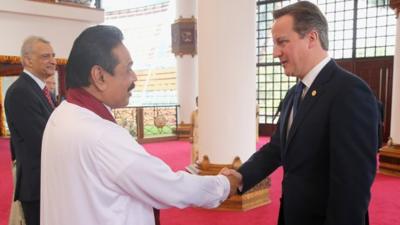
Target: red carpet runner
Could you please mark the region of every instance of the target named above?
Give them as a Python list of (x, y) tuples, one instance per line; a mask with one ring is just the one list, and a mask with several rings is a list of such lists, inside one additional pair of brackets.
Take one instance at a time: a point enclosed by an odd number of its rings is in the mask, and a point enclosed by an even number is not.
[[(272, 203), (266, 206), (251, 210), (247, 212), (230, 212), (216, 211), (193, 208), (183, 209), (173, 209), (161, 210), (161, 225), (241, 225), (245, 224), (264, 225), (276, 225), (279, 206), (280, 188), (280, 184), (282, 177), (282, 170), (280, 169), (271, 175), (272, 181), (271, 193)], [(400, 178), (396, 178), (378, 174), (375, 180), (372, 190), (372, 198), (370, 208), (370, 225), (400, 225)], [(190, 143), (178, 141), (170, 142), (146, 144), (143, 146), (152, 154), (157, 156), (165, 161), (175, 171), (183, 168), (189, 164), (190, 158)], [(9, 145), (7, 139), (0, 139), (0, 225), (8, 225), (9, 206), (11, 199), (11, 177)], [(262, 137), (257, 147), (259, 147), (268, 140)]]

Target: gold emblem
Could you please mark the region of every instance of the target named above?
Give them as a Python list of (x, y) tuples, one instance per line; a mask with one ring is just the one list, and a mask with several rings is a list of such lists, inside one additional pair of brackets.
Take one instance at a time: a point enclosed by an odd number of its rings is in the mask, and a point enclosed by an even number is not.
[(313, 90), (311, 94), (313, 97), (317, 95), (317, 91), (315, 90)]

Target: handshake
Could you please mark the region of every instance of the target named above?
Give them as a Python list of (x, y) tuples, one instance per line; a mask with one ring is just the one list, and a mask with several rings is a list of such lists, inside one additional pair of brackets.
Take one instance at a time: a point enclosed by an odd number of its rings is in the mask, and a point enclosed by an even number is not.
[(228, 197), (230, 197), (233, 195), (237, 194), (237, 191), (240, 186), (242, 186), (242, 176), (240, 173), (233, 169), (229, 169), (225, 167), (218, 173), (227, 177), (229, 181), (230, 185), (230, 192)]

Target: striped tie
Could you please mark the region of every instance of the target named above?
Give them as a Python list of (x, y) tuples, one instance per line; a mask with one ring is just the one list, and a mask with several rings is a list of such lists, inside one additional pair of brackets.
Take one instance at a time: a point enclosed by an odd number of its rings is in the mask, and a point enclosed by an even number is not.
[(49, 103), (52, 108), (56, 108), (55, 107), (50, 95), (50, 92), (46, 86), (45, 86), (43, 90), (43, 92)]

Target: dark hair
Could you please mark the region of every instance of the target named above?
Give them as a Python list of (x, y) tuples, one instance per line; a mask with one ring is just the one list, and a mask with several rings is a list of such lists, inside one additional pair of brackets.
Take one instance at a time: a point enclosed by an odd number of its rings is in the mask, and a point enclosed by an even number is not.
[(293, 29), (303, 38), (307, 33), (314, 29), (316, 30), (319, 36), (320, 41), (321, 45), (324, 50), (328, 50), (329, 48), (328, 29), (328, 25), (325, 17), (322, 13), (317, 6), (307, 1), (302, 1), (295, 3), (274, 11), (273, 14), (273, 18), (277, 19), (283, 16), (288, 15), (292, 16), (294, 20), (294, 25)]
[(93, 66), (98, 65), (112, 75), (115, 67), (118, 63), (118, 58), (117, 60), (111, 51), (118, 45), (122, 43), (123, 38), (123, 34), (117, 27), (105, 25), (98, 25), (86, 29), (80, 34), (74, 42), (66, 67), (66, 88), (73, 88), (86, 87), (90, 85), (89, 77)]

